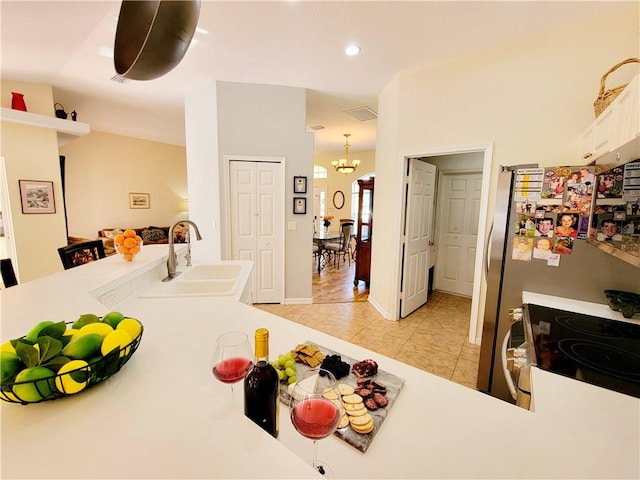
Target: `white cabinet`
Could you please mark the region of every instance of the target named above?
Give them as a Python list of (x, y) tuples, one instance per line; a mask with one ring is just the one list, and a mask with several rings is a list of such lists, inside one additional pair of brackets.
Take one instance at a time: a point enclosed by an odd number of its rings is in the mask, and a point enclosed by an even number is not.
[(640, 76), (636, 76), (618, 96), (584, 132), (581, 138), (581, 150), (580, 154), (581, 160), (593, 161), (640, 135)]
[(620, 146), (640, 135), (640, 76), (636, 76), (616, 99), (616, 112), (612, 129), (612, 142), (614, 146)]

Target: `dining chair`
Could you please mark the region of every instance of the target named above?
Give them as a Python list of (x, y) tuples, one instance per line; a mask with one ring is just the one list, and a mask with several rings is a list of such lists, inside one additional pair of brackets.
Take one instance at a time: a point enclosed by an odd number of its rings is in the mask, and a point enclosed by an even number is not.
[(11, 259), (7, 258), (8, 259), (0, 259), (0, 273), (2, 278), (2, 282), (5, 288), (8, 288), (13, 286), (18, 285), (18, 283), (12, 263)]
[(338, 243), (327, 243), (324, 248), (328, 252), (333, 255), (334, 265), (335, 266), (337, 261), (337, 266), (339, 269), (340, 261), (340, 257), (343, 261), (348, 260), (350, 266), (351, 260), (351, 234), (353, 227), (353, 222), (341, 222), (340, 239)]
[(102, 240), (94, 240), (58, 248), (58, 252), (65, 270), (93, 261), (96, 261), (106, 257)]

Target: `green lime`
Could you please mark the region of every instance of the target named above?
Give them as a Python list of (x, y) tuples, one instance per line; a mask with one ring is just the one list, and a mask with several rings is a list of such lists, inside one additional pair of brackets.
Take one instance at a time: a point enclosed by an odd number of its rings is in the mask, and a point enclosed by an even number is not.
[(42, 330), (48, 326), (55, 324), (53, 321), (41, 321), (34, 327), (32, 329), (24, 338), (31, 343), (35, 343), (36, 342), (40, 332)]
[(62, 351), (62, 355), (63, 355), (72, 359), (87, 359), (97, 354), (100, 350), (103, 341), (103, 337), (96, 333), (88, 333), (88, 334), (80, 336), (65, 346)]
[(119, 312), (115, 311), (113, 311), (104, 315), (102, 319), (102, 322), (107, 324), (111, 326), (111, 327), (115, 329), (120, 322), (125, 318), (123, 314)]
[(17, 354), (10, 352), (6, 352), (2, 351), (4, 352), (0, 352), (0, 384), (8, 381), (16, 375), (20, 367), (20, 360)]
[[(13, 391), (19, 400), (29, 402), (36, 402), (48, 397), (53, 391), (53, 383), (54, 372), (47, 368), (39, 366), (25, 368), (17, 374)], [(20, 382), (28, 382), (26, 383), (18, 383)]]

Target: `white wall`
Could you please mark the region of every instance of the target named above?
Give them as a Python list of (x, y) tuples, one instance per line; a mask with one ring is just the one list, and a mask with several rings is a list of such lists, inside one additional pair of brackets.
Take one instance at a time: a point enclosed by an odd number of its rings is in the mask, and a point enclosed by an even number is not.
[[(305, 89), (290, 87), (222, 82), (210, 82), (186, 97), (187, 157), (191, 218), (211, 233), (212, 239), (201, 242), (200, 250), (194, 250), (194, 257), (227, 258), (229, 226), (224, 216), (228, 205), (224, 160), (226, 156), (240, 156), (285, 157), (285, 225), (294, 221), (297, 229), (285, 231), (285, 303), (311, 302), (311, 279), (312, 197), (311, 180), (313, 176), (313, 135), (305, 132)], [(309, 180), (306, 215), (293, 215), (293, 176), (306, 176)]]
[[(638, 4), (628, 3), (615, 14), (558, 29), (517, 42), (506, 44), (469, 56), (451, 59), (439, 65), (400, 73), (385, 88), (379, 98), (378, 136), (376, 150), (376, 192), (374, 237), (372, 255), (370, 300), (388, 319), (396, 316), (399, 279), (402, 176), (403, 154), (466, 145), (494, 143), (492, 187), (500, 164), (538, 163), (542, 165), (579, 164), (579, 137), (594, 117), (592, 105), (598, 91), (601, 76), (613, 65), (626, 57), (639, 57)], [(637, 68), (631, 68), (610, 77), (607, 83), (616, 86), (637, 75)], [(488, 211), (482, 213), (484, 222), (489, 221), (494, 199), (490, 195)]]

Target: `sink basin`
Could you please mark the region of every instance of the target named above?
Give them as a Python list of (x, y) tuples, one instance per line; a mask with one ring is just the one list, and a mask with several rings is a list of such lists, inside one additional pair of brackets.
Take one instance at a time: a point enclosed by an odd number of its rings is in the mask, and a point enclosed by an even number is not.
[(220, 264), (215, 265), (212, 264), (208, 265), (195, 265), (185, 270), (181, 277), (185, 280), (233, 280), (237, 279), (242, 271), (243, 266), (239, 264), (232, 264), (228, 265)]
[(180, 274), (170, 281), (164, 282), (159, 280), (140, 294), (139, 298), (186, 297), (207, 296), (230, 296), (239, 295), (247, 280), (251, 269), (251, 262), (233, 261), (228, 261), (212, 264), (198, 264), (180, 269)]

